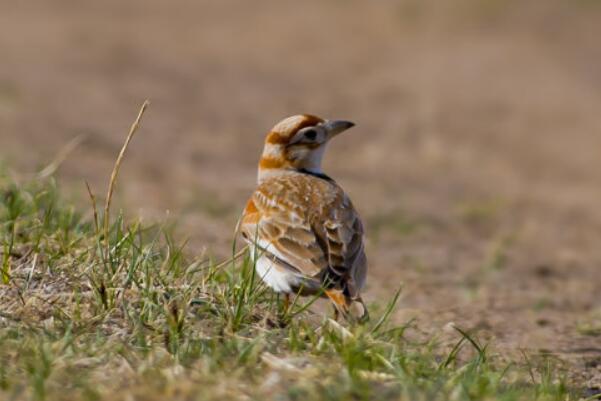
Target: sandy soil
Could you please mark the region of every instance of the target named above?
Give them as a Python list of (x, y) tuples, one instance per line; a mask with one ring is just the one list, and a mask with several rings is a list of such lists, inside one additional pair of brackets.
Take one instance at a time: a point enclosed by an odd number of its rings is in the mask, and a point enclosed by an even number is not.
[(131, 217), (178, 219), (181, 235), (191, 238), (190, 251), (200, 253), (205, 247), (218, 256), (227, 255), (237, 214), (254, 185), (255, 168), (265, 132), (282, 117), (303, 112), (355, 121), (358, 126), (330, 146), (325, 169), (346, 188), (366, 220), (370, 263), (369, 301), (386, 301), (400, 281), (405, 286), (397, 320), (417, 317), (420, 326), (440, 335), (450, 321), (474, 330), (500, 348), (517, 354), (520, 348), (565, 359), (590, 387), (601, 386), (601, 6), (594, 1), (487, 1), (483, 0), (375, 2), (344, 1), (278, 2), (107, 1), (92, 3), (64, 0), (49, 2), (3, 2), (0, 7), (0, 157), (17, 175), (25, 176), (49, 162), (73, 138), (85, 134), (86, 140), (62, 165), (59, 176), (71, 195), (85, 204), (84, 178), (102, 193), (114, 159), (142, 100), (153, 101), (123, 166), (118, 199)]

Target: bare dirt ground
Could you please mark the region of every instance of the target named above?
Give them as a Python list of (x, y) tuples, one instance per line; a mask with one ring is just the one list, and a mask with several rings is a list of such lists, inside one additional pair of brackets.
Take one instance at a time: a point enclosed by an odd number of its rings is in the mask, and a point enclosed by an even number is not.
[(60, 167), (59, 178), (69, 193), (86, 207), (84, 180), (103, 193), (116, 154), (143, 98), (153, 101), (123, 167), (118, 197), (129, 216), (154, 219), (176, 218), (180, 235), (190, 238), (189, 252), (228, 255), (237, 216), (254, 185), (255, 168), (265, 132), (282, 117), (303, 112), (354, 120), (358, 126), (330, 146), (325, 169), (347, 189), (366, 221), (370, 266), (367, 300), (385, 302), (401, 281), (405, 288), (396, 319), (416, 318), (420, 327), (444, 338), (449, 321), (476, 331), (499, 349), (519, 356), (519, 349), (559, 356), (589, 387), (601, 386), (601, 16), (601, 5), (594, 1), (491, 1), (273, 2), (106, 1), (86, 4), (75, 0), (47, 2), (3, 2), (0, 6), (0, 157), (16, 175), (25, 176), (50, 161), (74, 137), (85, 134), (86, 140)]

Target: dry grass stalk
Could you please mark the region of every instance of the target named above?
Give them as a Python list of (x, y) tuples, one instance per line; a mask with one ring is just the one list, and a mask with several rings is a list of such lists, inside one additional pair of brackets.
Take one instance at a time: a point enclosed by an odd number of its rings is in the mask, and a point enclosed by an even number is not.
[(99, 231), (98, 214), (97, 210), (96, 199), (87, 180), (85, 182), (87, 190), (92, 206), (93, 212), (94, 224), (96, 235), (99, 235)]
[(130, 142), (137, 130), (142, 117), (146, 109), (150, 103), (148, 100), (145, 100), (140, 109), (137, 117), (131, 127), (125, 142), (118, 156), (111, 174), (105, 205), (104, 214), (104, 232), (105, 248), (107, 259), (109, 254), (109, 235), (110, 209), (112, 197), (118, 174), (123, 158)]
[(63, 148), (61, 148), (56, 157), (44, 168), (37, 173), (36, 178), (43, 179), (53, 175), (72, 152), (83, 143), (87, 136), (88, 135), (79, 135), (69, 141)]

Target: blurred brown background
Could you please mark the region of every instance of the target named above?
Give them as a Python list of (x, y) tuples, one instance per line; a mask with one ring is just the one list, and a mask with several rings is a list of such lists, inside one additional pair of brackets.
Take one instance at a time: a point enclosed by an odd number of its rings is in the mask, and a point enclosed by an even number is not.
[(180, 221), (179, 234), (192, 240), (188, 252), (199, 253), (206, 247), (216, 256), (228, 255), (237, 215), (254, 185), (256, 165), (267, 130), (285, 116), (301, 113), (354, 120), (358, 126), (334, 142), (326, 155), (325, 169), (347, 189), (366, 221), (371, 271), (367, 299), (383, 303), (401, 280), (405, 288), (397, 319), (417, 316), (421, 327), (438, 333), (450, 320), (478, 331), (509, 351), (522, 347), (550, 352), (574, 363), (585, 377), (601, 371), (601, 145), (601, 2), (593, 0), (547, 1), (456, 0), (263, 2), (233, 1), (117, 1), (87, 2), (66, 0), (49, 2), (2, 2), (0, 6), (0, 157), (14, 174), (25, 176), (48, 163), (73, 137), (86, 134), (86, 140), (59, 169), (60, 184), (86, 207), (85, 178), (99, 194), (104, 192), (112, 164), (142, 101), (147, 97), (152, 103), (123, 165), (117, 200), (132, 218), (138, 215), (150, 220), (174, 218)]

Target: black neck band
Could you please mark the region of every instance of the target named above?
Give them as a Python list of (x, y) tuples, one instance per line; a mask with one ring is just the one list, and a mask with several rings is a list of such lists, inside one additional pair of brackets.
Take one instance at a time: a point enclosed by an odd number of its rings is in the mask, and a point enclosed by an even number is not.
[(334, 180), (326, 174), (314, 172), (306, 169), (300, 169), (299, 172), (317, 177), (321, 179), (323, 179), (327, 181), (334, 182)]

